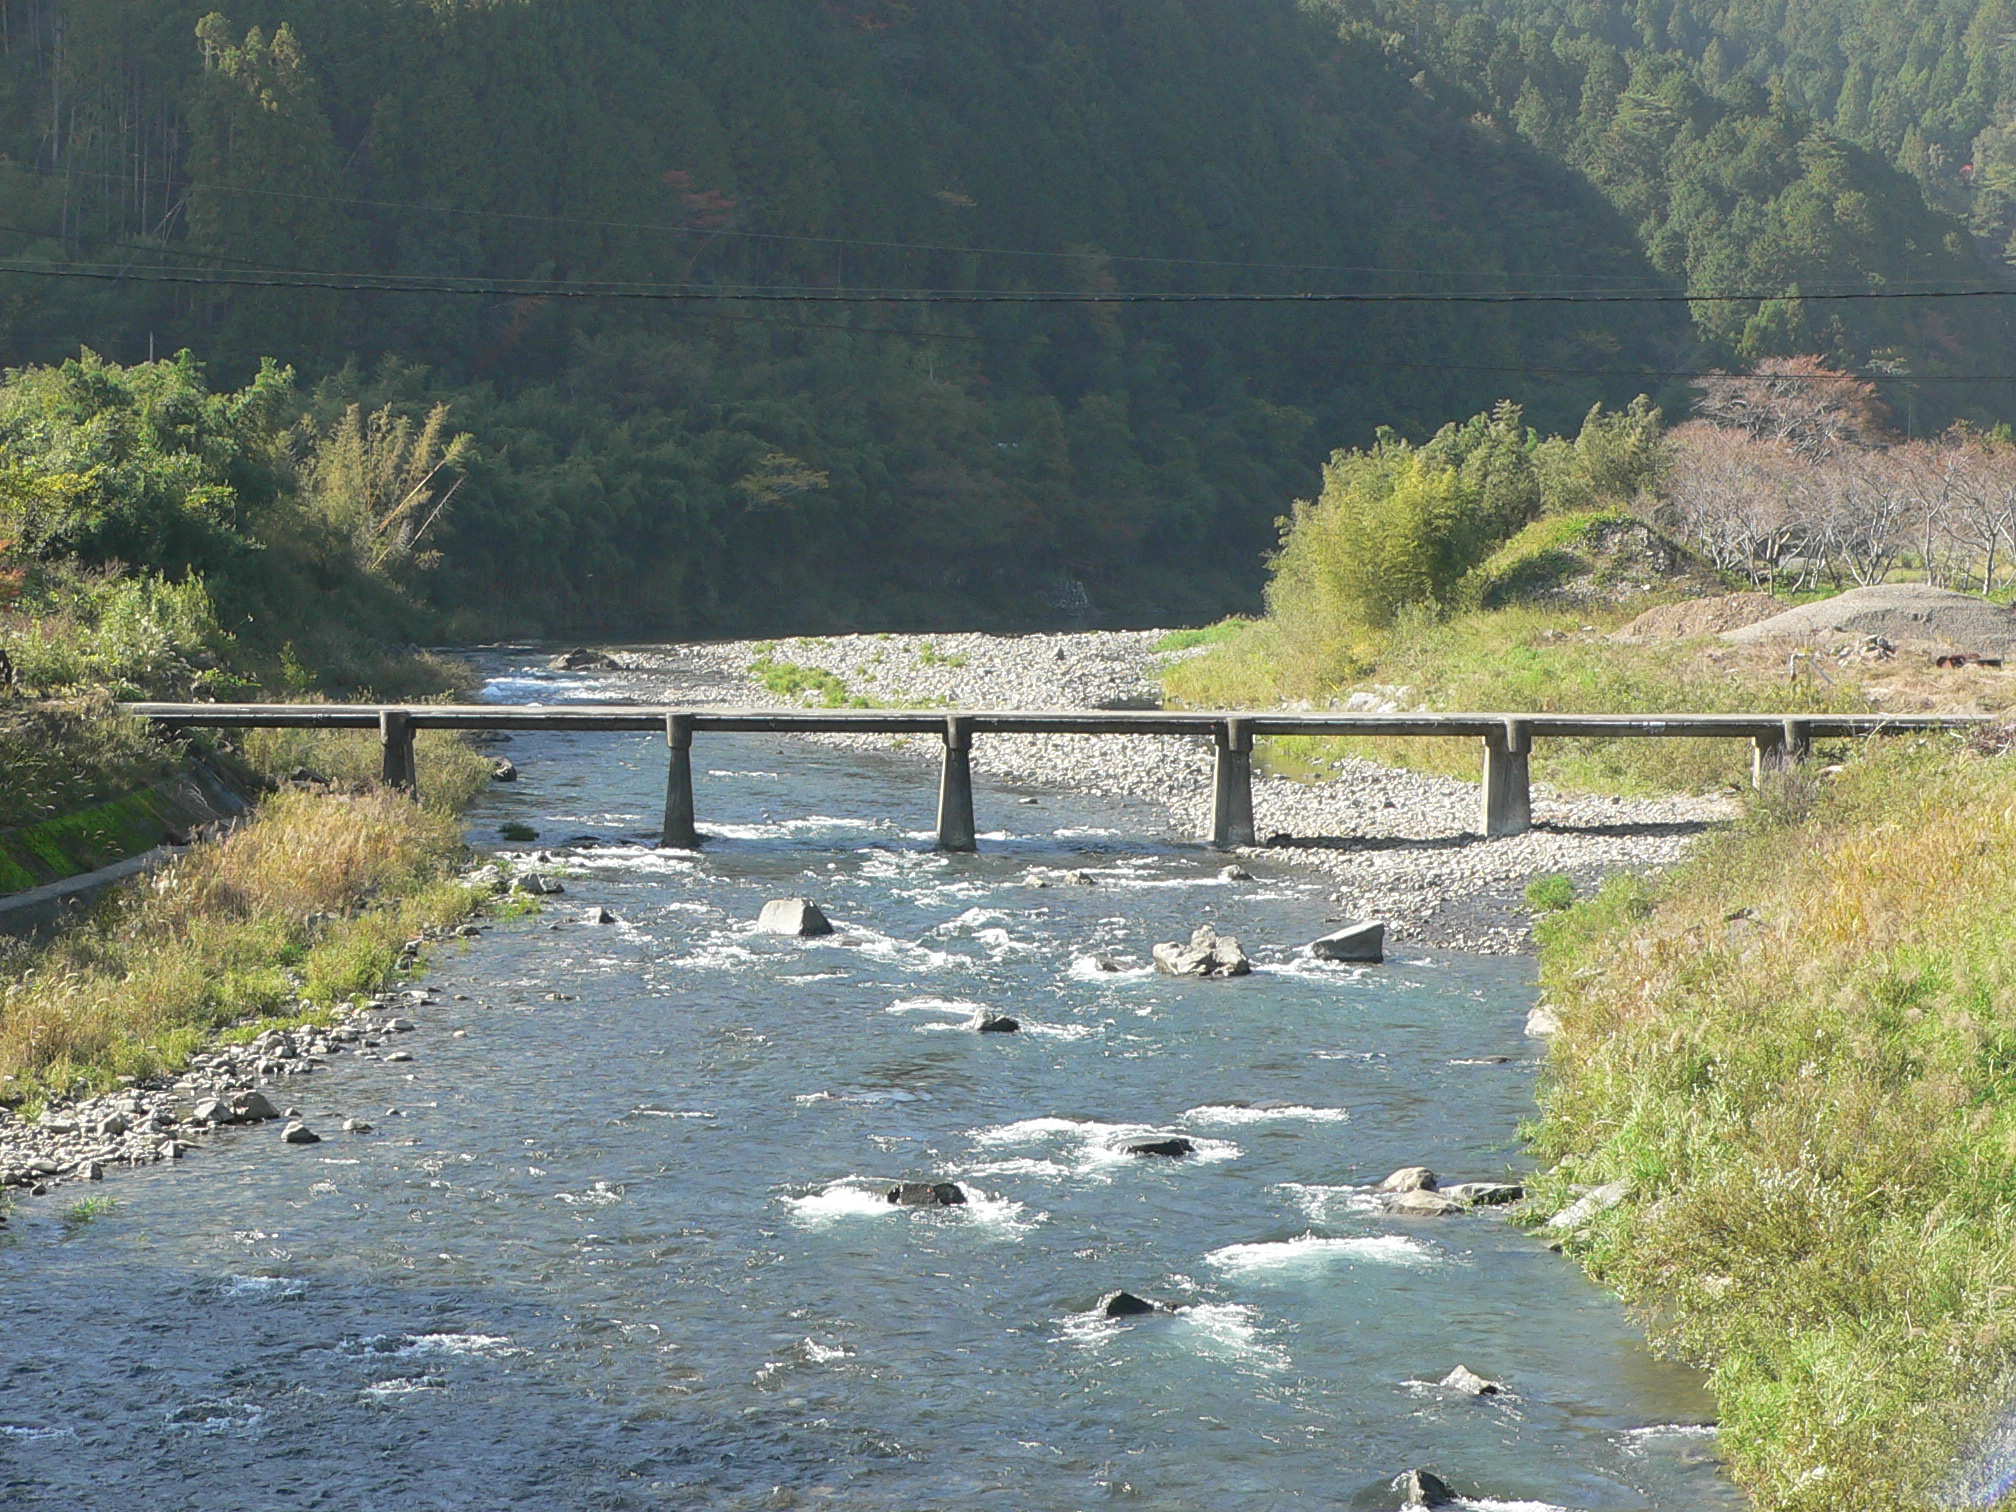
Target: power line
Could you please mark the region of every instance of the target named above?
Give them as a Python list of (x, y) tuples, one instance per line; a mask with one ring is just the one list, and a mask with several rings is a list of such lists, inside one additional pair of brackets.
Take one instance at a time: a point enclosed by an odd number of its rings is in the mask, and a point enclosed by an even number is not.
[(640, 301), (685, 304), (752, 303), (988, 306), (992, 305), (1139, 306), (1337, 305), (1573, 305), (1962, 300), (2016, 296), (2016, 287), (1910, 290), (1714, 292), (1577, 290), (1471, 291), (1301, 292), (929, 290), (916, 289), (840, 290), (785, 286), (715, 287), (604, 281), (561, 283), (506, 279), (343, 273), (274, 269), (270, 276), (173, 268), (0, 260), (0, 271), (35, 276), (259, 289), (586, 300)]
[[(1454, 270), (1179, 257), (1175, 256), (907, 242), (901, 240), (769, 232), (497, 210), (381, 199), (315, 194), (206, 182), (204, 192), (335, 205), (520, 222), (701, 237), (709, 241), (729, 239), (885, 250), (1046, 259), (1080, 262), (1092, 257), (1115, 263), (1297, 272), (1363, 273), (1482, 278), (1520, 277), (1512, 270)], [(56, 170), (16, 163), (13, 169), (36, 177), (95, 179), (125, 185), (127, 176), (84, 170)], [(198, 187), (192, 183), (170, 184), (166, 187), (186, 193)], [(1568, 274), (1528, 273), (1523, 276), (1572, 277)]]

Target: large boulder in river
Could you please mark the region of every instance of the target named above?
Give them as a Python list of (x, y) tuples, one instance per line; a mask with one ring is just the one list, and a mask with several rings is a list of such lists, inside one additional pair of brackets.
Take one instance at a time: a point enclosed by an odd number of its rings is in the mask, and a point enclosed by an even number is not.
[(1482, 1377), (1459, 1363), (1451, 1372), (1437, 1383), (1441, 1389), (1471, 1396), (1493, 1396), (1502, 1393), (1502, 1384)]
[(1386, 1212), (1405, 1217), (1431, 1217), (1450, 1216), (1464, 1212), (1468, 1204), (1431, 1190), (1423, 1189), (1396, 1193), (1387, 1197), (1384, 1204)]
[(1165, 1304), (1142, 1298), (1124, 1290), (1115, 1290), (1101, 1298), (1095, 1309), (1100, 1315), (1110, 1318), (1147, 1315), (1174, 1310)]
[(1384, 957), (1383, 945), (1386, 926), (1383, 921), (1370, 921), (1351, 925), (1313, 941), (1308, 948), (1316, 959), (1345, 962), (1381, 963)]
[(793, 898), (767, 901), (759, 917), (757, 928), (761, 933), (801, 937), (825, 936), (834, 933), (833, 926), (817, 905), (803, 898)]
[(609, 654), (584, 647), (574, 647), (550, 659), (549, 666), (554, 670), (568, 671), (591, 670), (621, 670), (622, 664)]
[(1194, 1153), (1195, 1145), (1191, 1140), (1178, 1136), (1130, 1144), (1126, 1147), (1127, 1153), (1137, 1156), (1152, 1157), (1185, 1158)]
[(1437, 1189), (1441, 1194), (1474, 1206), (1498, 1205), (1519, 1201), (1524, 1197), (1524, 1190), (1521, 1184), (1479, 1181), (1463, 1183)]
[(280, 1117), (279, 1110), (258, 1090), (245, 1090), (232, 1095), (229, 1100), (233, 1122), (254, 1122), (271, 1120)]
[(1428, 1507), (1435, 1508), (1454, 1504), (1458, 1499), (1452, 1488), (1431, 1471), (1424, 1468), (1416, 1468), (1403, 1473), (1392, 1482), (1393, 1488), (1402, 1494), (1404, 1508)]
[(1437, 1186), (1437, 1178), (1434, 1172), (1425, 1166), (1410, 1166), (1398, 1169), (1378, 1184), (1377, 1190), (1384, 1193), (1396, 1193), (1422, 1190), (1433, 1191)]
[(954, 1206), (968, 1204), (967, 1196), (959, 1186), (953, 1183), (902, 1182), (887, 1191), (887, 1199), (892, 1205), (907, 1206)]
[(1177, 942), (1159, 943), (1152, 948), (1156, 969), (1166, 975), (1217, 978), (1240, 976), (1250, 973), (1252, 964), (1234, 937), (1218, 935), (1213, 926), (1205, 925), (1196, 929), (1187, 945)]

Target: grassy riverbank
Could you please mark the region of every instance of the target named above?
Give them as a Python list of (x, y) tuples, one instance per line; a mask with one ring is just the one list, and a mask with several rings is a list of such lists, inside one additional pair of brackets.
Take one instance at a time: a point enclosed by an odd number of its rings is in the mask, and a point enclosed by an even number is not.
[(424, 928), (458, 923), (475, 909), (478, 895), (455, 880), (465, 849), (452, 811), (414, 804), (387, 791), (337, 795), (287, 791), (266, 801), (252, 820), (221, 841), (199, 846), (173, 866), (124, 891), (41, 947), (18, 947), (4, 962), (4, 997), (0, 997), (0, 1103), (35, 1104), (50, 1096), (107, 1086), (121, 1075), (147, 1077), (174, 1070), (208, 1037), (229, 1026), (291, 1012), (299, 1001), (322, 1004), (376, 988), (399, 972), (401, 948)]
[(1640, 1306), (1658, 1343), (1711, 1369), (1730, 1469), (1764, 1509), (1809, 1512), (1999, 1504), (1989, 1485), (2001, 1471), (1977, 1445), (2016, 1387), (2016, 866), (2016, 759), (1941, 741), (1883, 747), (1823, 786), (1785, 790), (1656, 884), (1620, 880), (1545, 930), (1542, 985), (1560, 1018), (1533, 1142), (1552, 1171), (1535, 1185), (1558, 1207), (1575, 1186), (1628, 1180), (1632, 1196), (1568, 1241), (1588, 1269)]

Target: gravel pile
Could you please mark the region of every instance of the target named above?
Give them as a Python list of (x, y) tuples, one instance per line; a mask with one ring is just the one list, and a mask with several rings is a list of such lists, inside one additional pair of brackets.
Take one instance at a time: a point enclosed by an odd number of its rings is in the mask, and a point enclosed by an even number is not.
[[(1254, 787), (1256, 830), (1270, 841), (1252, 854), (1306, 862), (1335, 876), (1340, 914), (1388, 921), (1392, 938), (1489, 953), (1513, 953), (1530, 948), (1530, 920), (1522, 889), (1535, 876), (1564, 872), (1586, 886), (1617, 870), (1652, 870), (1676, 862), (1697, 835), (1736, 812), (1726, 796), (1623, 800), (1534, 791), (1535, 828), (1525, 835), (1487, 840), (1476, 832), (1480, 790), (1472, 783), (1344, 759), (1318, 784), (1256, 776)], [(769, 694), (747, 669), (760, 655), (834, 673), (855, 693), (881, 704), (942, 704), (970, 709), (1145, 708), (1159, 703), (1158, 672), (1175, 657), (1154, 652), (1162, 631), (1046, 635), (850, 636), (776, 643), (726, 643), (629, 654), (624, 663), (644, 673), (677, 671), (680, 702), (783, 706), (793, 700)], [(975, 739), (974, 771), (1011, 783), (1162, 801), (1177, 834), (1202, 835), (1208, 831), (1212, 758), (1209, 742), (1191, 738), (988, 735)], [(886, 737), (815, 736), (826, 743), (892, 750), (925, 762), (938, 759), (929, 744)]]

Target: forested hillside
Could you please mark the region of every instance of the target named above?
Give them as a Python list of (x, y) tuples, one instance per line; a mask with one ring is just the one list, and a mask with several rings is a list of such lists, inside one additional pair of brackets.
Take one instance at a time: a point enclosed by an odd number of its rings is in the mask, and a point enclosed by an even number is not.
[[(1476, 292), (1653, 289), (1756, 294), (1981, 280), (1991, 271), (1960, 221), (1924, 203), (1917, 180), (1741, 81), (1585, 24), (1311, 0), (755, 0), (731, 6), (676, 0), (242, 0), (12, 0), (0, 9), (0, 354), (10, 366), (96, 351), (121, 364), (191, 350), (219, 392), (246, 383), (266, 357), (295, 370), (303, 438), (327, 439), (352, 410), (418, 422), (440, 401), (471, 440), (444, 508), (408, 523), (407, 589), (464, 629), (607, 627), (657, 632), (1200, 614), (1254, 603), (1274, 522), (1330, 449), (1389, 427), (1415, 435), (1508, 396), (1550, 430), (1645, 391), (1684, 404), (1682, 373), (1803, 351), (1941, 377), (2016, 368), (1996, 311), (1775, 300), (1680, 304), (1239, 305), (819, 303), (866, 292)], [(1997, 418), (2000, 391), (1950, 383), (1906, 396), (1926, 421)], [(660, 296), (754, 289), (803, 298), (700, 305)]]

